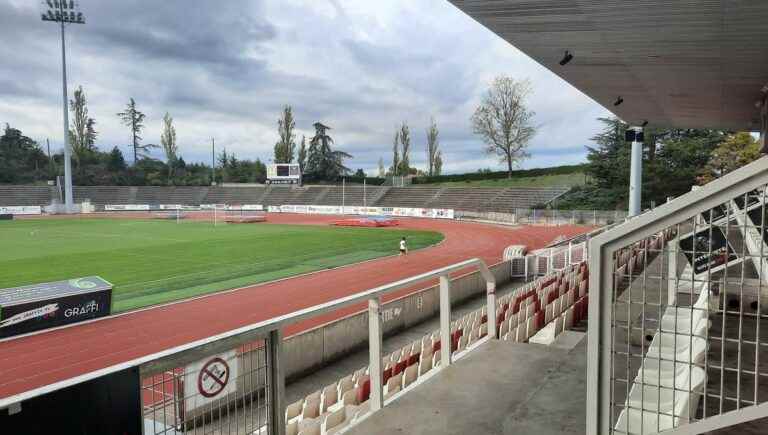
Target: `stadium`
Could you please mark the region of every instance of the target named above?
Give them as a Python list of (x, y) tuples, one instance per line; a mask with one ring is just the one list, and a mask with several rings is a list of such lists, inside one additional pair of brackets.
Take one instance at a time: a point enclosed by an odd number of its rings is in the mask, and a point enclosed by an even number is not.
[[(508, 172), (439, 175), (430, 148), (428, 175), (394, 163), (386, 176), (321, 176), (318, 168), (343, 167), (344, 152), (330, 151), (326, 125), (315, 121), (314, 152), (314, 171), (298, 163), (263, 163), (264, 180), (240, 182), (217, 178), (215, 161), (201, 184), (171, 185), (174, 158), (161, 166), (165, 185), (85, 182), (85, 157), (77, 156), (77, 132), (69, 133), (66, 75), (64, 88), (65, 144), (61, 156), (46, 161), (63, 166), (54, 181), (0, 183), (0, 387), (0, 432), (11, 434), (247, 434), (272, 435), (379, 434), (735, 434), (768, 432), (768, 228), (768, 161), (764, 155), (768, 121), (768, 40), (765, 28), (768, 6), (754, 2), (578, 2), (554, 0), (541, 5), (511, 1), (449, 1), (449, 6), (495, 34), (616, 115), (590, 159), (583, 174), (569, 167), (551, 168), (526, 181), (514, 180), (511, 159)], [(76, 2), (47, 1), (41, 19), (60, 26), (63, 52), (65, 25), (85, 24)], [(155, 163), (136, 154), (133, 167), (119, 169), (129, 182)], [(0, 140), (0, 164), (22, 173), (10, 163), (15, 151)], [(572, 204), (601, 204), (620, 191), (611, 208), (579, 207)], [(550, 185), (549, 178), (586, 180), (574, 185)], [(406, 155), (407, 125), (396, 134)], [(164, 147), (175, 140), (175, 130), (165, 128)], [(291, 120), (287, 106), (278, 124), (281, 131)], [(695, 151), (712, 143), (704, 159)], [(688, 170), (704, 161), (707, 172)]]

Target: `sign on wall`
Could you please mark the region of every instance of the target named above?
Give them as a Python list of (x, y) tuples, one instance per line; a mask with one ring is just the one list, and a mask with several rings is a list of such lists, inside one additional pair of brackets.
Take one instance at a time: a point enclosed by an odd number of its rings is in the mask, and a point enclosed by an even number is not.
[(208, 410), (211, 403), (228, 397), (231, 393), (235, 393), (237, 389), (238, 365), (237, 354), (235, 349), (227, 352), (202, 359), (186, 367), (183, 384), (184, 406), (183, 412), (187, 414), (181, 419), (192, 418), (200, 409)]

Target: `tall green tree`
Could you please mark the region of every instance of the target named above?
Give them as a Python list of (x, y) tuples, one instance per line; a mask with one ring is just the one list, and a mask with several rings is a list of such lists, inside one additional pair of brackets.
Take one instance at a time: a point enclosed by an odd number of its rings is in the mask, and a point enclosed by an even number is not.
[(130, 98), (125, 110), (116, 114), (125, 126), (129, 127), (131, 131), (134, 162), (135, 165), (140, 158), (146, 158), (151, 150), (159, 146), (155, 144), (141, 144), (142, 138), (141, 133), (144, 127), (145, 114), (138, 110), (134, 99)]
[(713, 150), (707, 163), (702, 170), (699, 180), (702, 184), (718, 178), (755, 160), (760, 157), (760, 146), (757, 140), (748, 132), (739, 132), (728, 136)]
[[(643, 207), (663, 203), (668, 196), (678, 196), (687, 192), (696, 184), (702, 168), (706, 165), (712, 152), (725, 137), (726, 132), (716, 130), (696, 129), (672, 129), (646, 128), (643, 155), (643, 179), (641, 179)], [(595, 146), (587, 148), (587, 161), (586, 172), (592, 182), (585, 186), (575, 188), (558, 201), (558, 207), (606, 209), (625, 208), (628, 201), (628, 188), (630, 175), (631, 146), (625, 141), (624, 134), (629, 125), (616, 118), (598, 118), (604, 128), (592, 138)]]
[(427, 130), (427, 149), (428, 171), (429, 176), (437, 175), (435, 172), (435, 163), (436, 159), (439, 154), (439, 138), (438, 140), (439, 131), (435, 121), (433, 117), (429, 127)]
[(45, 154), (34, 140), (22, 134), (21, 130), (13, 128), (7, 123), (0, 139), (0, 183), (29, 183), (38, 180), (46, 179), (48, 175), (47, 170), (48, 162)]
[(519, 81), (507, 76), (499, 76), (494, 81), (471, 118), (474, 133), (480, 136), (485, 144), (485, 153), (497, 156), (501, 162), (506, 164), (509, 178), (511, 178), (513, 167), (529, 156), (527, 148), (530, 141), (536, 133), (536, 127), (533, 123), (534, 112), (528, 109), (526, 101), (532, 92), (530, 82), (526, 80)]
[(281, 117), (278, 121), (278, 129), (279, 139), (274, 147), (274, 159), (275, 163), (290, 163), (294, 160), (296, 144), (295, 143), (295, 135), (294, 133), (295, 123), (292, 112), (291, 106), (284, 106)]
[(95, 142), (97, 135), (94, 118), (89, 117), (86, 96), (81, 85), (75, 91), (73, 97), (70, 101), (70, 109), (72, 113), (72, 125), (69, 131), (69, 141), (78, 171), (83, 172), (86, 161), (95, 151)]
[(344, 160), (353, 157), (345, 151), (333, 150), (331, 146), (334, 142), (328, 133), (331, 128), (319, 122), (313, 124), (316, 131), (314, 136), (309, 143), (315, 146), (315, 152), (314, 175), (319, 178), (327, 180), (334, 180), (340, 176), (350, 173), (350, 169), (344, 165)]
[(409, 127), (406, 121), (400, 126), (399, 136), (401, 147), (401, 154), (398, 173), (401, 175), (409, 175), (411, 171), (410, 162), (410, 156), (411, 140)]
[(438, 176), (442, 174), (443, 160), (442, 156), (442, 152), (441, 150), (437, 150), (437, 151), (434, 158), (433, 165), (433, 170), (434, 170), (433, 174), (434, 176)]
[(399, 176), (400, 164), (400, 156), (399, 152), (400, 140), (400, 132), (401, 131), (397, 130), (394, 137), (393, 142), (392, 150), (393, 154), (392, 161), (392, 166), (390, 170), (392, 176)]
[(301, 173), (305, 173), (307, 162), (308, 157), (308, 153), (305, 136), (302, 136), (302, 138), (298, 153), (297, 162), (299, 164)]
[(167, 111), (163, 117), (163, 121), (161, 137), (161, 145), (165, 155), (168, 168), (168, 183), (171, 184), (174, 170), (177, 165), (179, 156), (178, 153), (178, 147), (175, 127), (173, 124), (173, 119)]

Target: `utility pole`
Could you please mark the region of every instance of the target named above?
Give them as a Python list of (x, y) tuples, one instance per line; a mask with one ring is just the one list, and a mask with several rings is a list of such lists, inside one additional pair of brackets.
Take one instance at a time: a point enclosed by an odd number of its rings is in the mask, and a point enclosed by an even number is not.
[(83, 14), (77, 10), (78, 8), (73, 0), (46, 0), (47, 10), (43, 12), (41, 17), (43, 21), (54, 22), (59, 23), (61, 36), (62, 66), (63, 110), (64, 156), (65, 200), (65, 212), (70, 213), (75, 212), (74, 208), (71, 167), (71, 151), (69, 142), (67, 81), (66, 68), (65, 23), (80, 24), (85, 24), (85, 20)]
[(212, 166), (211, 181), (211, 185), (215, 185), (215, 142), (214, 138), (211, 138), (212, 150)]

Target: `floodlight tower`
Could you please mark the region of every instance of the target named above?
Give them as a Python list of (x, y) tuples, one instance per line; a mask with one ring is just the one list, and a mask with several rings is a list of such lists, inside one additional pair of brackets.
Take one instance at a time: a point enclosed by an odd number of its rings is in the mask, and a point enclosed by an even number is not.
[(65, 30), (65, 24), (69, 23), (74, 24), (85, 24), (85, 20), (83, 14), (79, 11), (79, 7), (74, 0), (46, 0), (44, 4), (45, 11), (42, 14), (42, 21), (59, 23), (61, 31), (62, 63), (63, 101), (64, 166), (65, 190), (65, 210), (68, 214), (74, 211), (74, 206), (72, 186), (71, 159), (71, 151), (69, 141), (67, 82), (66, 69)]

